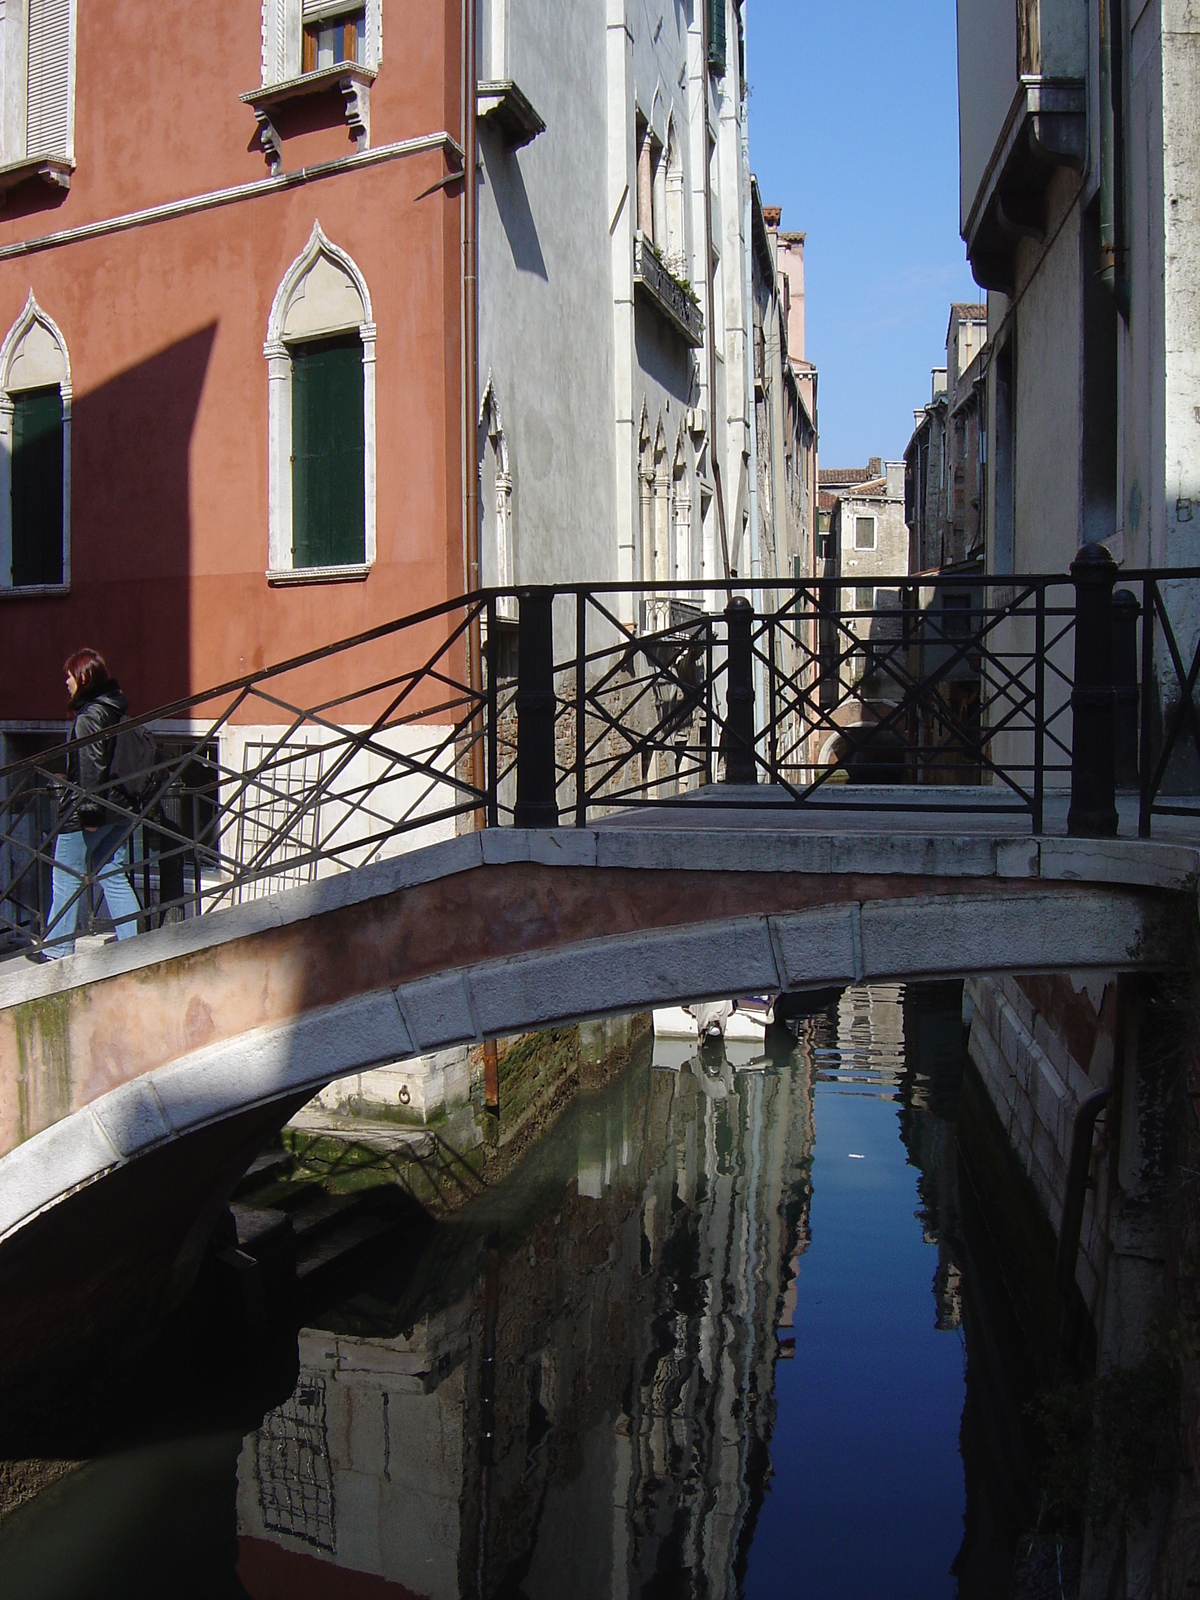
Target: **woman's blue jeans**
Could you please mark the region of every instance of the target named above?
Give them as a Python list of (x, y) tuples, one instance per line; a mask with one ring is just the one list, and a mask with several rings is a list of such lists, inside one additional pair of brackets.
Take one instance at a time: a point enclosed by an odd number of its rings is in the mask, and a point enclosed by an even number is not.
[(69, 934), (72, 943), (58, 946), (51, 954), (64, 955), (71, 953), (85, 898), (84, 875), (90, 871), (102, 890), (119, 939), (130, 938), (138, 933), (137, 918), (142, 908), (130, 881), (130, 850), (127, 825), (121, 821), (92, 830), (61, 833), (55, 841), (51, 907), (47, 921), (46, 940)]

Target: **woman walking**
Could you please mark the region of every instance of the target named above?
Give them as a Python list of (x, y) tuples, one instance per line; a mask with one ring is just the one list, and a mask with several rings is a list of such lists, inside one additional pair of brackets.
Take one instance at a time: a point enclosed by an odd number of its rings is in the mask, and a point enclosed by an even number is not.
[(81, 742), (68, 752), (66, 782), (60, 805), (52, 880), (52, 900), (44, 939), (69, 939), (49, 955), (71, 954), (86, 890), (86, 876), (90, 872), (101, 887), (119, 940), (136, 935), (141, 906), (130, 881), (130, 823), (105, 804), (115, 741), (104, 734), (124, 718), (129, 703), (97, 650), (80, 649), (64, 665), (66, 690), (75, 716), (69, 739)]

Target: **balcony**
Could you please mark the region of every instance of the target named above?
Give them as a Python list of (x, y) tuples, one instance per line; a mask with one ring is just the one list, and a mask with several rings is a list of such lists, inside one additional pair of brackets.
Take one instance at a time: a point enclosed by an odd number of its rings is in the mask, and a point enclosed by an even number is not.
[(1021, 237), (1043, 238), (1046, 231), (1046, 194), (1054, 170), (1063, 165), (1082, 172), (1087, 158), (1087, 98), (1085, 82), (1077, 79), (1057, 79), (1028, 75), (1020, 79), (1001, 134), (988, 162), (963, 228), (968, 257), (977, 283), (984, 288), (1010, 294), (1015, 290), (1016, 249)]
[(478, 82), (477, 115), (480, 122), (497, 130), (507, 149), (517, 149), (524, 147), (546, 130), (546, 124), (516, 83), (509, 79)]
[(658, 256), (648, 238), (639, 231), (635, 236), (634, 273), (635, 288), (690, 348), (700, 348), (703, 343), (704, 331), (702, 314), (691, 293), (671, 273)]
[(344, 102), (344, 118), (361, 151), (369, 145), (369, 90), (377, 75), (375, 69), (353, 61), (346, 61), (261, 87), (240, 95), (241, 101), (251, 107), (258, 123), (260, 144), (274, 173), (282, 166), (282, 135), (279, 119), (279, 110), (292, 102), (333, 93), (340, 93)]

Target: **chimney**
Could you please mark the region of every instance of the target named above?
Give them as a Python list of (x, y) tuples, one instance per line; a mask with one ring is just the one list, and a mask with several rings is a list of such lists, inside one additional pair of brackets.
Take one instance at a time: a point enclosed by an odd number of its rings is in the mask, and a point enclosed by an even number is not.
[(883, 460), (879, 457), (873, 457), (869, 459), (867, 467), (869, 478), (873, 480), (883, 476)]

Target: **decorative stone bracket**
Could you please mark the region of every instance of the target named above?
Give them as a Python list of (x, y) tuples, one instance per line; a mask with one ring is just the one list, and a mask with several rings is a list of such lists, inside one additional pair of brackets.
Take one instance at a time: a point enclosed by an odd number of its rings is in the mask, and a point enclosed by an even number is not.
[(1087, 153), (1086, 85), (1078, 80), (1026, 75), (1021, 80), (964, 229), (968, 256), (976, 282), (982, 287), (1011, 294), (1015, 286), (1016, 246), (1022, 237), (1043, 238), (1046, 230), (1046, 191), (1054, 171), (1063, 165), (1082, 172)]
[(32, 179), (39, 179), (50, 187), (62, 190), (69, 190), (75, 162), (67, 156), (42, 154), (28, 156), (20, 160), (0, 167), (0, 207), (4, 206), (9, 191)]
[(278, 171), (282, 164), (282, 136), (278, 128), (277, 114), (280, 107), (294, 100), (321, 95), (335, 89), (342, 94), (345, 105), (344, 116), (360, 151), (370, 146), (369, 93), (377, 74), (375, 69), (351, 62), (344, 62), (248, 92), (239, 96), (242, 102), (252, 107), (259, 127), (259, 140), (272, 172)]
[(510, 79), (479, 82), (477, 88), (477, 119), (498, 129), (508, 149), (522, 148), (546, 130), (546, 124), (517, 84)]

